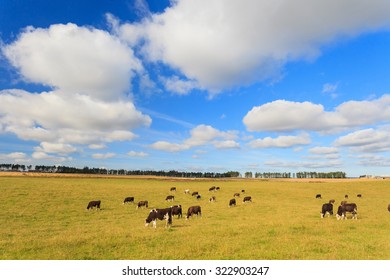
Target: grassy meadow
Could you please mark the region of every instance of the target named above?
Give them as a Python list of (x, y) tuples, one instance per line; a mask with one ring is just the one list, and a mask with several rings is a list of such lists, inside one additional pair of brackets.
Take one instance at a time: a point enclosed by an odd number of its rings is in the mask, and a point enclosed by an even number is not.
[[(0, 259), (7, 260), (53, 259), (68, 260), (98, 259), (105, 260), (141, 259), (166, 260), (270, 259), (287, 260), (296, 259), (337, 260), (341, 259), (366, 260), (390, 259), (390, 213), (386, 210), (390, 200), (390, 180), (244, 180), (182, 180), (154, 178), (109, 177), (91, 177), (9, 176), (1, 175), (0, 180)], [(165, 221), (157, 221), (157, 228), (143, 226), (151, 207), (164, 208), (174, 204), (181, 204), (185, 213), (190, 205), (202, 206), (202, 218), (179, 219), (174, 216), (172, 228), (165, 229)], [(320, 218), (321, 204), (335, 198), (335, 211), (345, 194), (349, 194), (349, 201), (358, 204), (358, 220), (337, 221), (335, 217)], [(252, 196), (253, 202), (243, 204), (241, 196), (236, 207), (228, 208), (228, 200), (243, 189), (247, 190), (245, 195)], [(149, 209), (136, 209), (136, 204), (122, 205), (123, 199), (128, 196), (134, 196), (136, 201), (149, 200)], [(85, 210), (89, 200), (102, 200), (101, 211)], [(184, 188), (199, 192), (203, 198), (199, 201), (190, 195), (184, 195)], [(177, 187), (174, 203), (165, 201), (171, 187)], [(209, 193), (208, 189), (213, 185), (221, 187), (221, 191)], [(208, 199), (213, 194), (218, 200), (214, 203), (209, 203)], [(321, 193), (324, 199), (315, 199), (316, 193)], [(360, 192), (363, 198), (355, 197)]]

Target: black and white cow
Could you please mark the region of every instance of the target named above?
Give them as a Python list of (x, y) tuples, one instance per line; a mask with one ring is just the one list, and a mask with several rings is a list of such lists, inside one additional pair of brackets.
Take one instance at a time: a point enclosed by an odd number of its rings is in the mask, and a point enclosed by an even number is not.
[(152, 209), (149, 214), (145, 221), (145, 226), (148, 226), (152, 221), (153, 225), (153, 228), (156, 228), (156, 224), (157, 220), (166, 220), (166, 227), (167, 227), (171, 226), (172, 222), (172, 209), (170, 208), (166, 208), (164, 209)]
[(171, 210), (172, 216), (173, 216), (177, 215), (179, 219), (180, 218), (182, 217), (182, 206), (180, 205), (173, 205), (175, 206), (171, 206), (172, 212)]
[(189, 219), (187, 218), (191, 217), (196, 214), (196, 215), (201, 217), (202, 216), (201, 211), (201, 207), (199, 206), (192, 206), (188, 208), (186, 219)]
[(176, 187), (172, 187), (171, 186), (170, 191), (175, 191), (176, 193)]
[(196, 196), (200, 193), (197, 192), (194, 192), (193, 191), (192, 196)]
[(252, 200), (251, 196), (246, 196), (245, 198), (244, 196), (243, 203), (248, 202), (252, 202)]
[(230, 200), (229, 203), (229, 207), (234, 206), (236, 206), (236, 198), (235, 200), (234, 198)]
[(344, 203), (338, 207), (338, 210), (336, 216), (337, 220), (344, 219), (342, 220), (346, 219), (346, 213), (348, 212), (352, 214), (352, 219), (357, 219), (357, 205), (354, 203)]
[(327, 212), (328, 213), (330, 214), (328, 215), (333, 215), (333, 204), (331, 203), (326, 203), (322, 205), (321, 216), (321, 218), (324, 218)]
[(316, 198), (315, 196), (316, 199), (321, 199), (321, 197), (322, 199), (321, 194), (316, 194)]
[(89, 209), (93, 209), (91, 208), (96, 207), (96, 211), (98, 209), (100, 209), (101, 201), (99, 200), (95, 201), (90, 201), (87, 206), (87, 210)]
[(197, 196), (196, 194), (196, 199), (199, 200), (201, 199), (201, 195), (199, 193)]
[(189, 194), (190, 190), (189, 189), (185, 189), (184, 192), (184, 194)]
[(139, 201), (136, 208), (139, 209), (137, 208), (143, 207), (148, 208), (148, 201)]
[(172, 195), (168, 195), (165, 200), (168, 201), (174, 201), (174, 196)]
[(219, 191), (220, 189), (220, 187), (216, 187), (215, 190), (215, 191)]
[(216, 202), (216, 198), (217, 197), (214, 196), (210, 197), (209, 202)]
[(123, 204), (130, 203), (134, 203), (134, 197), (126, 197), (124, 200)]

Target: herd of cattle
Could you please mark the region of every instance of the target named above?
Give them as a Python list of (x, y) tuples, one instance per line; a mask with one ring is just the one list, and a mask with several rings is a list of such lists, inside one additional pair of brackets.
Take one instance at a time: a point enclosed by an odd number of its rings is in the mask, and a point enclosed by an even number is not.
[[(155, 208), (150, 211), (145, 221), (145, 227), (152, 223), (155, 229), (157, 220), (166, 220), (166, 227), (172, 226), (172, 216), (182, 217), (182, 205), (175, 205), (167, 208), (157, 209)], [(351, 213), (353, 219), (357, 219), (357, 203), (349, 203), (345, 200), (338, 205), (336, 216), (337, 220), (342, 220), (346, 219), (347, 213)], [(327, 203), (323, 204), (320, 212), (321, 218), (325, 218), (326, 214), (333, 215), (333, 206), (336, 200), (332, 199)], [(197, 205), (198, 206), (190, 206), (187, 211), (186, 220), (194, 215), (202, 217), (202, 212), (201, 207)], [(91, 201), (87, 204), (87, 209), (95, 208), (100, 210), (101, 200)], [(240, 193), (234, 193), (233, 198), (229, 200), (228, 207), (236, 206), (237, 204), (236, 198), (240, 198)], [(136, 208), (138, 209), (142, 207), (146, 208), (150, 207), (148, 201), (144, 200), (138, 202)], [(123, 204), (131, 203), (135, 203), (134, 197), (126, 197), (123, 202)], [(243, 203), (252, 202), (252, 196), (245, 196), (243, 199)], [(173, 202), (175, 198), (174, 195), (168, 195), (165, 200), (168, 202)], [(192, 192), (191, 196), (195, 197), (197, 200), (201, 199), (201, 195), (197, 192)], [(209, 190), (209, 192), (219, 191), (220, 187), (213, 186)], [(208, 202), (215, 202), (217, 197), (211, 196)], [(316, 194), (315, 199), (322, 199), (321, 194)], [(176, 187), (172, 187), (169, 192), (176, 192)], [(184, 194), (190, 194), (190, 189), (184, 190)], [(362, 194), (357, 194), (357, 198), (362, 198)], [(345, 195), (343, 198), (348, 199), (349, 195)], [(390, 213), (390, 203), (388, 206), (388, 210)], [(246, 190), (241, 190), (242, 195)]]
[[(166, 227), (172, 226), (172, 216), (178, 216), (178, 219), (182, 217), (182, 205), (174, 205), (174, 206), (159, 209), (155, 208), (150, 211), (145, 221), (145, 227), (152, 223), (155, 229), (157, 220), (166, 220)], [(197, 205), (198, 206), (190, 206), (187, 211), (186, 220), (194, 215), (202, 217), (201, 207)], [(95, 201), (90, 201), (87, 206), (87, 210), (95, 208), (100, 210), (101, 200), (97, 200)], [(237, 203), (236, 198), (240, 197), (240, 193), (234, 193), (233, 198), (230, 200), (228, 205), (229, 207), (236, 206)], [(142, 200), (137, 203), (136, 210), (142, 207), (146, 208), (150, 207), (148, 201)], [(123, 204), (131, 203), (135, 203), (134, 197), (126, 197), (123, 202)], [(243, 203), (252, 202), (252, 196), (245, 196), (243, 199)], [(197, 200), (201, 199), (201, 195), (197, 192), (192, 192), (192, 196), (196, 198)], [(220, 187), (213, 186), (208, 190), (211, 192), (219, 191)], [(175, 199), (174, 195), (168, 195), (165, 200), (171, 202)], [(209, 197), (209, 202), (216, 202), (216, 197), (214, 196)], [(176, 187), (170, 188), (170, 192), (176, 192)], [(190, 189), (184, 190), (184, 194), (190, 194)], [(245, 190), (241, 190), (241, 193), (245, 193)]]

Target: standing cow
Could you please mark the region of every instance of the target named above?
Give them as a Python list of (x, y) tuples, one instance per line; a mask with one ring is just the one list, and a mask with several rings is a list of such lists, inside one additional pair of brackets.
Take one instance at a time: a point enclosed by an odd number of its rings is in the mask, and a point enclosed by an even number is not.
[(96, 207), (96, 210), (100, 209), (101, 201), (99, 200), (95, 201), (90, 201), (87, 206), (87, 210), (92, 209), (94, 207)]
[(145, 221), (145, 226), (148, 226), (150, 223), (151, 221), (153, 224), (153, 228), (156, 228), (156, 224), (157, 220), (166, 220), (166, 227), (170, 227), (172, 223), (172, 209), (170, 208), (166, 208), (164, 209), (152, 209), (149, 214)]
[(246, 196), (245, 198), (244, 196), (243, 203), (248, 202), (252, 202), (252, 200), (251, 196)]
[(130, 203), (134, 203), (134, 197), (126, 197), (124, 200), (123, 204)]
[(328, 215), (333, 215), (333, 204), (331, 203), (326, 203), (322, 205), (321, 215), (321, 219), (322, 217), (323, 219), (327, 212), (328, 213), (330, 214)]
[(171, 192), (174, 191), (176, 192), (176, 187), (171, 187), (170, 190)]
[(192, 206), (188, 208), (186, 219), (189, 219), (187, 218), (191, 217), (196, 214), (196, 215), (201, 217), (202, 213), (201, 215), (201, 207), (199, 206)]
[(168, 201), (174, 201), (174, 196), (172, 195), (168, 195), (165, 200)]
[(175, 206), (171, 206), (172, 212), (171, 210), (172, 216), (173, 216), (177, 215), (179, 219), (180, 218), (182, 217), (182, 206), (180, 205), (173, 205)]
[(234, 198), (230, 200), (229, 203), (229, 208), (232, 206), (236, 206), (236, 198), (235, 200)]
[(354, 203), (344, 203), (338, 207), (338, 210), (336, 216), (337, 220), (344, 219), (342, 220), (346, 219), (346, 213), (349, 212), (352, 214), (352, 219), (357, 219), (357, 205)]
[(138, 209), (139, 208), (143, 207), (148, 208), (148, 201), (139, 201), (136, 208)]

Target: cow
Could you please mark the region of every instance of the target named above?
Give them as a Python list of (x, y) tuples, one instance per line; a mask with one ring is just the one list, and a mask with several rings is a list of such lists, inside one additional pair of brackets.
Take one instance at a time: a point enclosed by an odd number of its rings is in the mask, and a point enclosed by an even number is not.
[(215, 191), (216, 187), (214, 186), (213, 186), (209, 188), (209, 191)]
[(336, 216), (337, 220), (344, 219), (342, 220), (346, 219), (346, 213), (349, 212), (352, 214), (352, 219), (357, 219), (357, 205), (354, 203), (344, 203), (338, 207), (338, 210)]
[(245, 190), (243, 189), (240, 191), (243, 193), (245, 193)]
[(335, 199), (331, 199), (330, 201), (329, 199), (329, 203), (334, 204), (335, 203)]
[(179, 219), (180, 218), (182, 217), (182, 206), (180, 205), (173, 205), (175, 206), (171, 206), (172, 212), (171, 210), (172, 216), (173, 216), (177, 215)]
[(134, 197), (126, 197), (124, 200), (123, 204), (130, 203), (134, 203)]
[(211, 196), (213, 197), (210, 197), (209, 202), (215, 202), (216, 201), (216, 197), (215, 196)]
[(347, 194), (343, 197), (346, 199), (348, 199), (348, 194)]
[(322, 199), (321, 194), (316, 194), (315, 198), (318, 199)]
[(189, 189), (185, 189), (184, 192), (184, 194), (189, 194), (190, 190)]
[(235, 197), (240, 197), (240, 194), (239, 193), (235, 193), (234, 196)]
[(200, 217), (202, 216), (201, 211), (201, 207), (199, 206), (192, 206), (188, 208), (186, 219), (187, 219), (192, 216), (196, 214), (199, 218), (200, 215)]
[(149, 214), (145, 221), (145, 227), (147, 227), (152, 221), (153, 225), (153, 228), (156, 228), (156, 224), (157, 220), (166, 220), (166, 227), (167, 227), (171, 226), (172, 222), (172, 211), (171, 206), (170, 208), (160, 209), (152, 209)]
[(248, 202), (252, 202), (252, 200), (251, 196), (246, 196), (245, 198), (244, 196), (243, 203)]
[(95, 201), (90, 201), (87, 206), (87, 210), (89, 209), (93, 209), (91, 208), (96, 207), (96, 210), (100, 209), (101, 201), (99, 200)]
[(357, 194), (358, 199), (359, 198), (362, 198), (362, 195), (361, 194)]
[(176, 187), (172, 187), (171, 186), (170, 191), (175, 191), (176, 193)]
[(139, 209), (137, 208), (143, 207), (148, 208), (148, 201), (139, 201), (136, 208)]
[(199, 200), (201, 199), (201, 195), (197, 194), (199, 195), (196, 195), (196, 199)]
[(229, 203), (229, 207), (234, 206), (236, 206), (236, 201), (234, 198), (230, 200)]
[(220, 189), (220, 187), (216, 187), (215, 190), (215, 191), (219, 191)]
[(174, 196), (172, 195), (168, 195), (165, 200), (168, 201), (174, 201)]
[(326, 203), (322, 205), (322, 209), (320, 213), (321, 213), (321, 218), (325, 218), (323, 217), (327, 214), (325, 213), (329, 213), (329, 215), (333, 215), (333, 204), (331, 203)]
[(193, 191), (192, 196), (196, 196), (200, 193), (197, 192), (194, 192)]
[(388, 210), (390, 213), (390, 203), (388, 206)]

